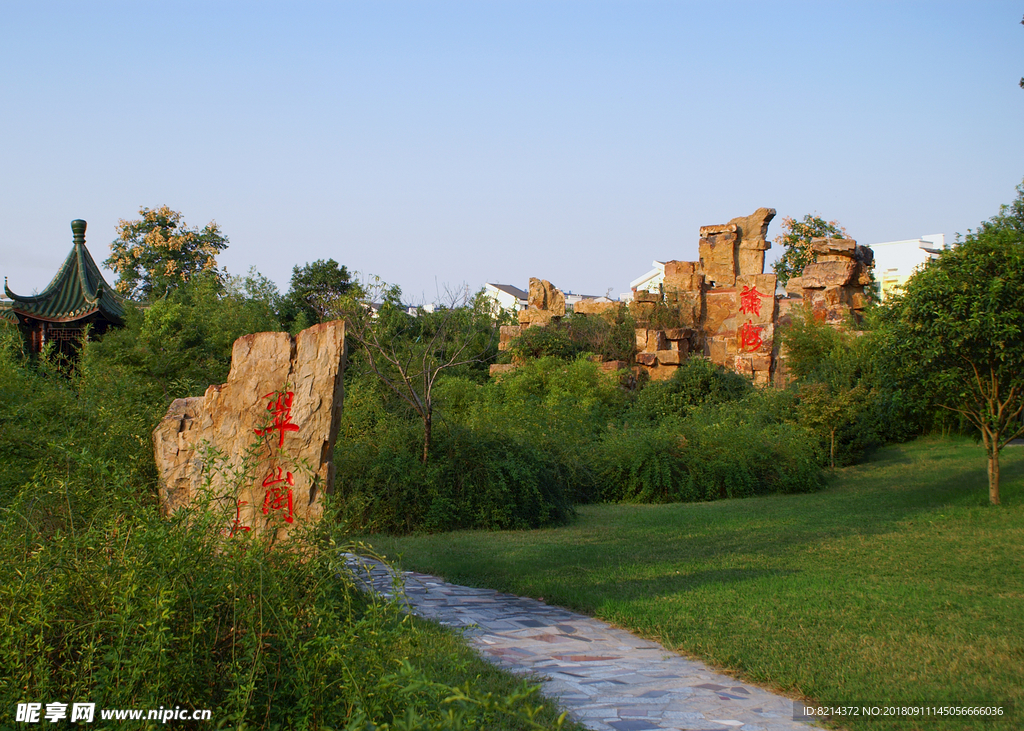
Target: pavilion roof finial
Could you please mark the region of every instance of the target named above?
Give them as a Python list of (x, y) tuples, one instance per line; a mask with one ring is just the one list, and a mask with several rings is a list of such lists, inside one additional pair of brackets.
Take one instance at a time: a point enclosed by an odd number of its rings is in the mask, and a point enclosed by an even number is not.
[(87, 221), (80, 219), (76, 219), (71, 222), (71, 226), (73, 233), (73, 241), (76, 246), (83, 245), (85, 244), (85, 233), (87, 225)]

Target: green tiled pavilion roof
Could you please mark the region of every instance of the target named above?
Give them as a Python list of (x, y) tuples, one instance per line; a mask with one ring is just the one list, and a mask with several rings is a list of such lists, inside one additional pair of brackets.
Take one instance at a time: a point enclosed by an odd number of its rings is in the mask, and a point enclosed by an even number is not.
[(61, 268), (43, 292), (37, 295), (25, 296), (14, 294), (5, 283), (5, 292), (12, 301), (7, 308), (0, 305), (0, 317), (8, 320), (10, 315), (18, 314), (31, 318), (57, 322), (76, 321), (97, 312), (113, 323), (118, 324), (123, 322), (124, 309), (121, 297), (106, 282), (85, 245), (86, 221), (77, 219), (71, 224), (74, 235), (74, 246)]

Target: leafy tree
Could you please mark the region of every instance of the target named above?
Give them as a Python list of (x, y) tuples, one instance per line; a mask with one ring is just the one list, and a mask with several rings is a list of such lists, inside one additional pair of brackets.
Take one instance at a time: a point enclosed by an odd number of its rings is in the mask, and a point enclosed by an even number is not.
[(247, 277), (228, 277), (224, 285), (212, 274), (200, 275), (177, 287), (145, 308), (128, 308), (125, 328), (109, 331), (87, 351), (86, 357), (89, 367), (100, 369), (121, 369), (135, 374), (165, 397), (201, 395), (209, 385), (225, 382), (230, 367), (233, 342), (240, 336), (254, 332), (280, 330), (275, 311), (276, 286), (258, 273), (251, 272)]
[(813, 255), (810, 249), (811, 239), (818, 237), (843, 238), (849, 237), (846, 230), (838, 221), (826, 221), (818, 215), (806, 214), (800, 222), (790, 217), (783, 217), (781, 226), (782, 232), (773, 242), (785, 249), (782, 257), (773, 264), (773, 268), (780, 282), (785, 285), (790, 278), (800, 276), (804, 267), (813, 262)]
[(1018, 198), (997, 215), (966, 236), (963, 242), (942, 254), (909, 279), (904, 293), (887, 308), (889, 340), (886, 349), (896, 357), (902, 378), (929, 393), (937, 406), (962, 415), (977, 428), (988, 455), (989, 496), (991, 504), (999, 504), (999, 452), (1009, 441), (1024, 434), (1021, 418), (1024, 411), (1024, 276), (1024, 183), (1017, 187)]
[(421, 460), (424, 464), (429, 460), (434, 414), (434, 389), (441, 374), (446, 371), (456, 373), (467, 366), (481, 365), (495, 356), (492, 302), (482, 291), (470, 296), (468, 289), (448, 293), (445, 304), (429, 312), (421, 307), (411, 316), (400, 303), (401, 289), (378, 280), (340, 305), (332, 312), (346, 318), (346, 334), (361, 346), (370, 367), (387, 386), (419, 416), (423, 426), (423, 445)]
[(336, 310), (339, 302), (347, 295), (354, 292), (358, 285), (352, 282), (347, 268), (332, 259), (324, 260), (320, 259), (312, 263), (294, 267), (289, 292), (285, 295), (282, 305), (282, 319), (298, 330), (323, 321)]
[(118, 274), (117, 289), (122, 295), (141, 300), (150, 300), (163, 296), (179, 285), (204, 272), (212, 273), (218, 276), (216, 257), (229, 243), (216, 222), (211, 220), (203, 229), (186, 227), (180, 212), (174, 211), (165, 205), (155, 209), (141, 208), (139, 220), (120, 220), (116, 228), (118, 236), (111, 244), (111, 256), (103, 263)]
[(904, 440), (920, 433), (923, 419), (931, 414), (927, 402), (899, 390), (893, 383), (881, 353), (884, 349), (874, 315), (863, 324), (868, 330), (855, 333), (832, 327), (807, 313), (794, 312), (790, 322), (776, 332), (777, 342), (785, 352), (785, 365), (788, 377), (792, 379), (797, 421), (817, 434), (822, 444), (826, 463), (832, 467), (852, 463), (867, 449), (885, 443)]

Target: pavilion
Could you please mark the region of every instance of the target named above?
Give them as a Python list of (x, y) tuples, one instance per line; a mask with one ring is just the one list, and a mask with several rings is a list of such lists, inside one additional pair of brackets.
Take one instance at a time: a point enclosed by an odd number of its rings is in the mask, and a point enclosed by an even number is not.
[(93, 334), (102, 334), (109, 328), (123, 325), (124, 301), (106, 282), (85, 245), (86, 220), (73, 220), (71, 224), (73, 235), (73, 248), (54, 278), (42, 293), (30, 296), (18, 295), (10, 290), (5, 277), (5, 292), (11, 301), (0, 302), (0, 319), (15, 323), (22, 332), (30, 351), (36, 353), (40, 352), (46, 344), (52, 342), (57, 350), (68, 357), (74, 357), (87, 326)]

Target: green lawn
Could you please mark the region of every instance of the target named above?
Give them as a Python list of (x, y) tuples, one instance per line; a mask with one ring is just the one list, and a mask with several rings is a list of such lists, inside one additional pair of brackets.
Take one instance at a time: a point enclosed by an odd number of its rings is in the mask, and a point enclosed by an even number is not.
[(1009, 713), (1000, 720), (934, 717), (928, 720), (858, 719), (844, 723), (850, 728), (948, 729), (1021, 727), (1024, 701), (1024, 447), (1009, 447), (1002, 454), (1002, 507), (988, 506), (983, 448), (964, 440), (927, 439), (879, 451), (869, 462), (837, 471), (828, 489), (818, 493), (692, 504), (584, 506), (576, 523), (564, 528), (518, 532), (466, 532), (398, 538), (372, 535), (368, 542), (406, 568), (433, 573), (458, 583), (488, 587), (534, 597), (599, 617), (761, 684), (828, 705), (1001, 705)]

